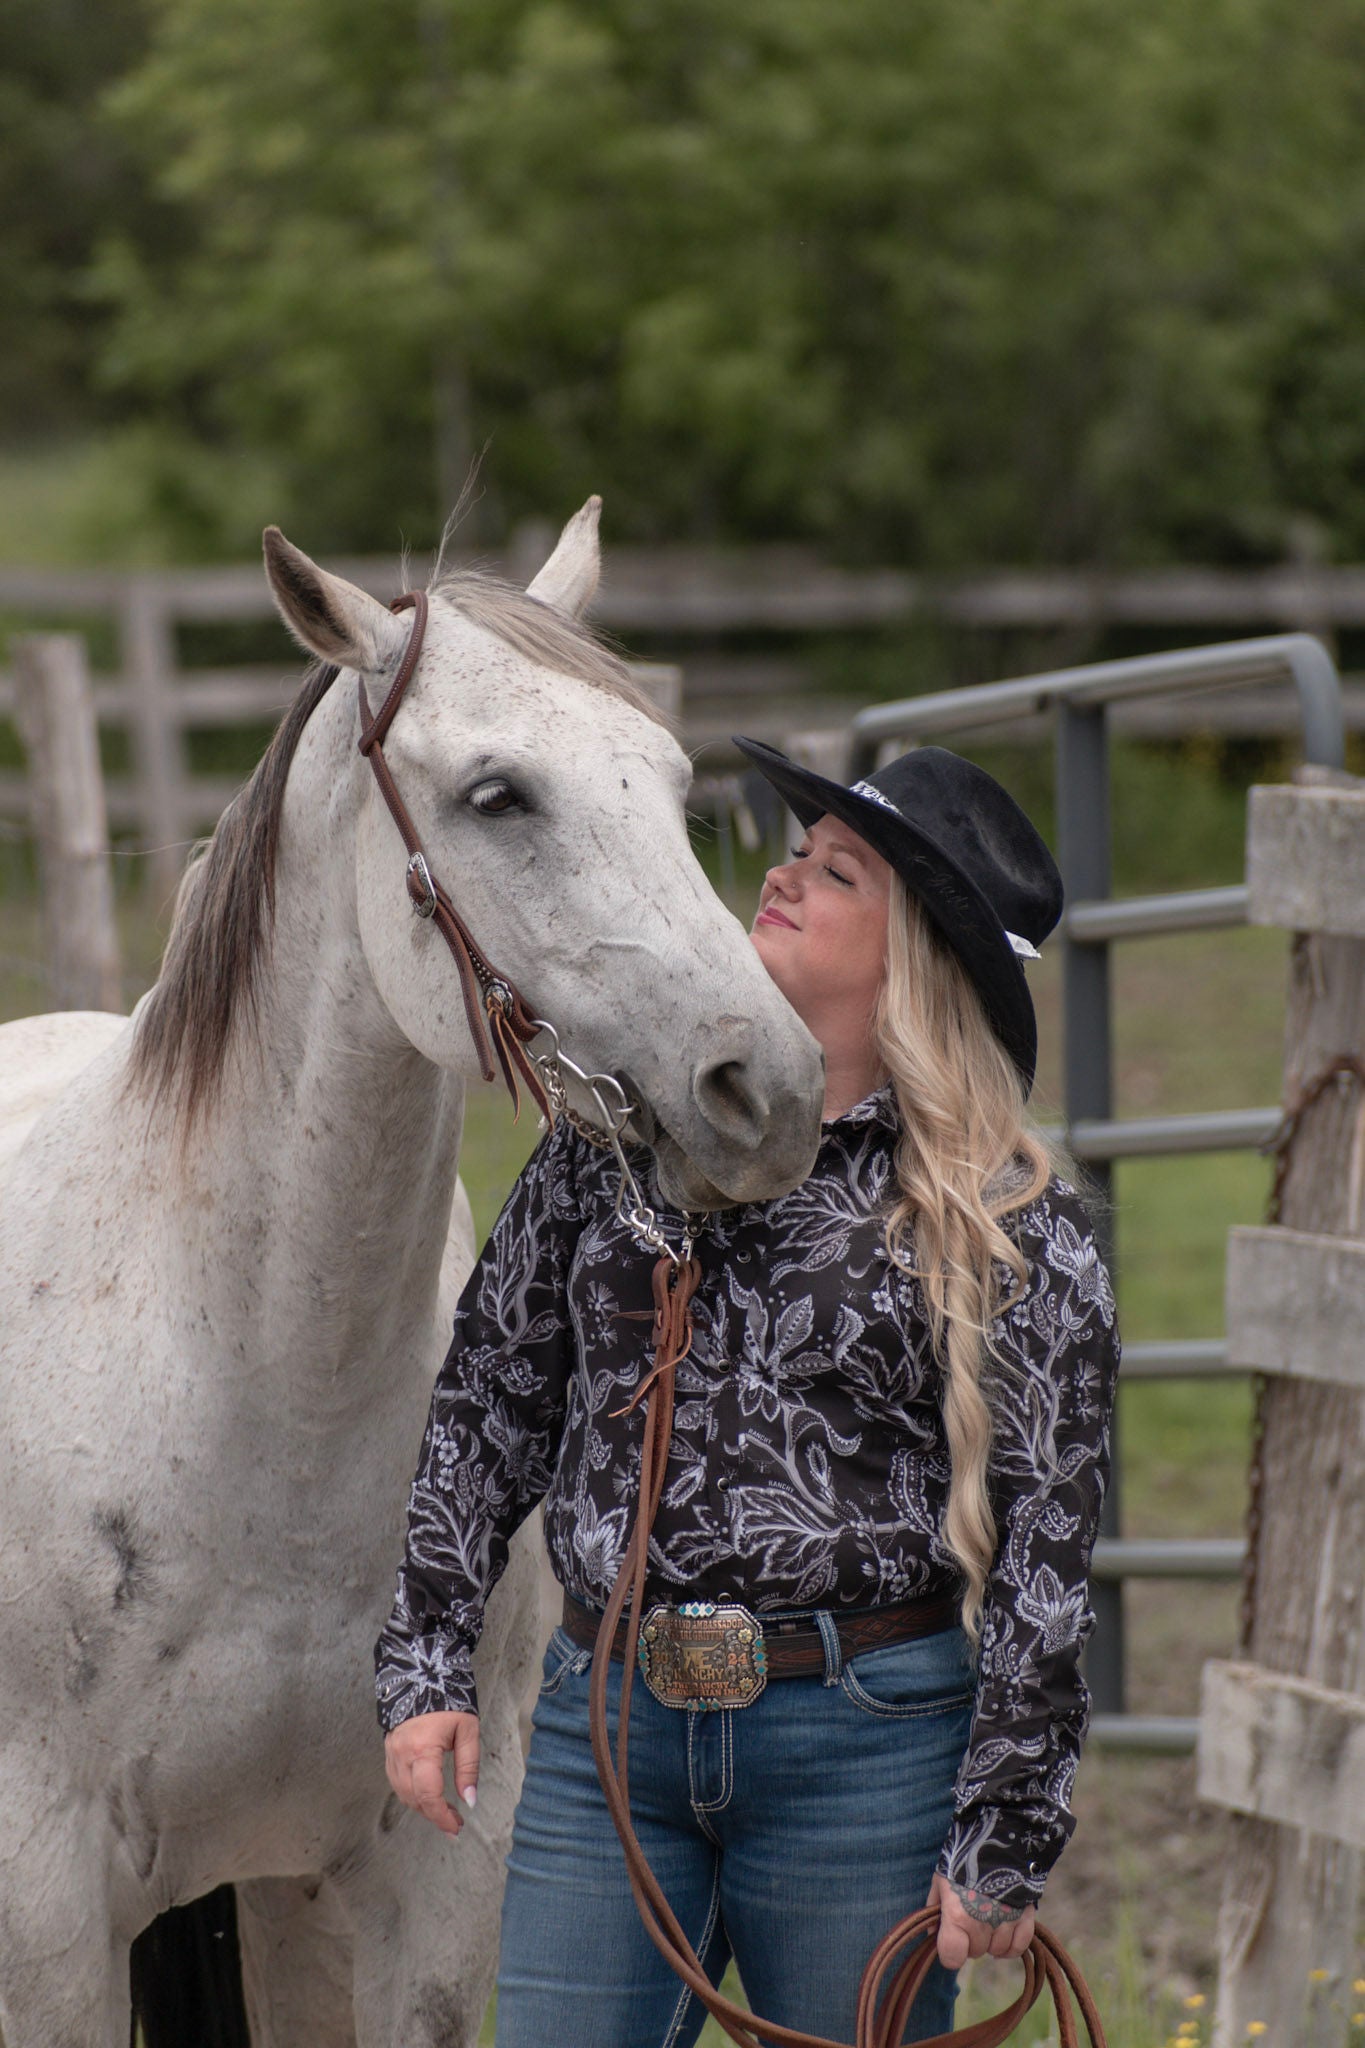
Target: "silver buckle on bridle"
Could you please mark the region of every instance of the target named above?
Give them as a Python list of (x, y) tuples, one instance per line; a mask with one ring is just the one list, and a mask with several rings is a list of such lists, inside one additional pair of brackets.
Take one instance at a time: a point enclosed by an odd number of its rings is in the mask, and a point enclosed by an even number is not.
[(409, 893), (414, 913), (421, 918), (430, 920), (437, 908), (437, 897), (434, 882), (424, 854), (419, 851), (412, 854), (407, 862), (406, 875), (417, 877), (423, 889), (423, 897), (420, 901)]

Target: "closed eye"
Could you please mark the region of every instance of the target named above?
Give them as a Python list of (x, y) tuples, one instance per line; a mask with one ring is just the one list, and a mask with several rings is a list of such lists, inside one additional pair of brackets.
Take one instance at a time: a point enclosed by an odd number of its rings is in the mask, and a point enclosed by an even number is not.
[[(824, 871), (843, 886), (850, 887), (854, 886), (853, 880), (825, 862)], [(811, 858), (809, 849), (792, 847), (791, 852), (792, 858), (796, 860), (805, 860)]]

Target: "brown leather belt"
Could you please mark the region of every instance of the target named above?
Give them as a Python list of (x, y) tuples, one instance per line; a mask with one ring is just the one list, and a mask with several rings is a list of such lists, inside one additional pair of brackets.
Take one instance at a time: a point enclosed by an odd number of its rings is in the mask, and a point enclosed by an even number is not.
[[(831, 1615), (844, 1659), (866, 1651), (940, 1632), (958, 1622), (958, 1604), (955, 1596), (945, 1595)], [(815, 1620), (754, 1618), (744, 1611), (745, 1620), (760, 1626), (759, 1669), (767, 1680), (821, 1673), (827, 1668), (824, 1641)], [(590, 1649), (596, 1645), (600, 1615), (565, 1593), (561, 1626), (576, 1645)], [(689, 1603), (669, 1612), (684, 1624), (693, 1617), (706, 1618), (709, 1603)], [(628, 1619), (623, 1617), (615, 1632), (610, 1654), (619, 1661), (624, 1658)], [(645, 1619), (647, 1629), (652, 1616), (666, 1610), (654, 1609)], [(728, 1704), (747, 1703), (737, 1697)]]

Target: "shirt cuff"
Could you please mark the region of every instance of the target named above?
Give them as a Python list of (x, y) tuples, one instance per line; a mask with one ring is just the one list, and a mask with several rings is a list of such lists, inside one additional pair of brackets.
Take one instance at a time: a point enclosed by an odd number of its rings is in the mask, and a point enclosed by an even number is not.
[(1075, 1825), (1069, 1814), (1060, 1815), (1053, 1827), (1028, 1826), (1022, 1816), (1001, 1808), (976, 1808), (956, 1816), (939, 1855), (938, 1870), (947, 1880), (963, 1888), (975, 1890), (994, 1903), (1017, 1910), (1039, 1904), (1047, 1879)]
[(468, 1648), (445, 1635), (426, 1635), (400, 1645), (386, 1644), (384, 1657), (377, 1661), (375, 1690), (380, 1726), (386, 1735), (404, 1721), (417, 1715), (435, 1712), (478, 1713), (477, 1691)]

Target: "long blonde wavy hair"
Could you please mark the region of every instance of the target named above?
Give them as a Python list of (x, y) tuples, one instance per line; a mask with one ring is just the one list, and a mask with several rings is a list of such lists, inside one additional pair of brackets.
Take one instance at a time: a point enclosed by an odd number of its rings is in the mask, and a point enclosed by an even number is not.
[(973, 1643), (979, 1642), (986, 1584), (998, 1540), (986, 1482), (992, 1438), (991, 1377), (996, 1365), (990, 1326), (1027, 1279), (1026, 1261), (1003, 1223), (1044, 1189), (1054, 1168), (1051, 1154), (1026, 1115), (1024, 1087), (1012, 1060), (992, 1029), (972, 980), (898, 875), (892, 872), (886, 972), (871, 1024), (875, 1045), (894, 1087), (902, 1127), (894, 1158), (900, 1193), (886, 1220), (889, 1256), (921, 1283), (942, 1380), (942, 1405), (952, 1474), (942, 1536), (964, 1575), (963, 1625)]

